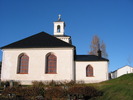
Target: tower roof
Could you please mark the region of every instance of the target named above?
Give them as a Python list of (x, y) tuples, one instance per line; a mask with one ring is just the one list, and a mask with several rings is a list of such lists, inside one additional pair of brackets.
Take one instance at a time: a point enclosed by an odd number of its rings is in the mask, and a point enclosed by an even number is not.
[(53, 36), (48, 34), (49, 33), (44, 32), (41, 32), (37, 34), (31, 36), (15, 42), (5, 46), (1, 47), (1, 49), (5, 49), (20, 48), (63, 48), (66, 47), (64, 48), (72, 47), (76, 47), (59, 39)]

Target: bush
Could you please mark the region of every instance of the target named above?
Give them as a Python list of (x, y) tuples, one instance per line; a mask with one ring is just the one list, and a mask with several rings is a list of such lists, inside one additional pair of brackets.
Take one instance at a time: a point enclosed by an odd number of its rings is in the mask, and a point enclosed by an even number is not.
[(58, 82), (57, 82), (53, 80), (49, 82), (48, 85), (52, 87), (58, 86)]
[(46, 89), (45, 97), (48, 99), (57, 98), (62, 98), (66, 97), (66, 92), (63, 88), (59, 87), (53, 87)]
[[(68, 97), (66, 96), (71, 96), (67, 98), (74, 98), (74, 97), (84, 99), (84, 100), (89, 98), (96, 97), (102, 95), (102, 92), (97, 90), (97, 89), (91, 86), (86, 86), (85, 84), (81, 83), (82, 84), (77, 84), (73, 81), (68, 82), (64, 83), (58, 82), (58, 83), (54, 81), (48, 82), (40, 82), (34, 81), (32, 86), (24, 87), (23, 86), (19, 87), (20, 86), (14, 87), (9, 87), (4, 90), (2, 94), (4, 96), (8, 96), (8, 94), (14, 94), (18, 97), (19, 95), (19, 97), (23, 97), (24, 100), (36, 100), (36, 97), (40, 98), (41, 96), (41, 98), (52, 99), (58, 99), (66, 98)], [(18, 100), (20, 100), (19, 98)]]
[(14, 87), (10, 88), (6, 88), (2, 93), (2, 95), (7, 96), (10, 94), (14, 94), (18, 97), (23, 97), (25, 99), (29, 100), (29, 98), (32, 100), (32, 99), (35, 100), (36, 96), (40, 96), (38, 95), (43, 96), (44, 96), (44, 90), (45, 92), (44, 88), (34, 87)]
[(46, 83), (45, 83), (41, 81), (37, 82), (39, 81), (33, 81), (32, 84), (33, 87), (37, 87), (42, 88), (46, 86)]
[(66, 82), (65, 85), (69, 87), (70, 87), (76, 84), (75, 81), (71, 80), (70, 82)]
[(78, 98), (87, 99), (98, 96), (101, 96), (103, 94), (101, 93), (103, 92), (99, 91), (93, 87), (89, 86), (74, 86), (68, 89), (68, 91), (69, 95), (73, 98), (74, 97)]
[(40, 96), (38, 95), (44, 96), (44, 90), (45, 92), (44, 88), (34, 87), (27, 87), (23, 89), (24, 95), (26, 97), (33, 97)]
[[(7, 86), (8, 87), (9, 86), (11, 81), (5, 81), (1, 81), (1, 85), (0, 83), (1, 87)], [(22, 84), (18, 81), (12, 81), (13, 82), (13, 86), (15, 86), (16, 87), (21, 85)]]
[(59, 82), (57, 82), (53, 80), (51, 81), (43, 81), (45, 82), (41, 81), (33, 81), (32, 84), (33, 86), (42, 87), (51, 87), (60, 86), (62, 84)]

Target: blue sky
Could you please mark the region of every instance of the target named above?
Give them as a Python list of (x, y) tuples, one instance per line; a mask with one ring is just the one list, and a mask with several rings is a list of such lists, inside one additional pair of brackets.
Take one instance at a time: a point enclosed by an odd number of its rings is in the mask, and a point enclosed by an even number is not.
[[(37, 33), (44, 31), (52, 35), (53, 35), (53, 21), (57, 21), (58, 15), (59, 14), (61, 14), (62, 20), (65, 21), (66, 25), (65, 33), (66, 35), (70, 35), (72, 38), (73, 45), (75, 45), (77, 50), (77, 54), (88, 54), (88, 53), (90, 49), (90, 45), (92, 38), (94, 35), (98, 35), (105, 43), (107, 48), (107, 52), (109, 56), (108, 59), (110, 60), (109, 67), (109, 71), (113, 71), (117, 69), (126, 65), (128, 65), (133, 66), (133, 44), (132, 46), (133, 40), (133, 0), (0, 0), (0, 13), (1, 11), (0, 18), (0, 47), (19, 40)], [(2, 50), (0, 53), (0, 60), (2, 60)]]

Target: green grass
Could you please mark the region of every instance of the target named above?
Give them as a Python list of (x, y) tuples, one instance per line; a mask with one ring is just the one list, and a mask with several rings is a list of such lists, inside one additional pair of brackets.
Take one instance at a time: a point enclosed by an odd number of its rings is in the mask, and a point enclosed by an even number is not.
[(127, 74), (122, 76), (118, 78), (103, 82), (95, 84), (91, 84), (97, 87), (98, 88), (103, 91), (103, 96), (93, 99), (91, 100), (133, 100), (133, 73), (131, 74)]

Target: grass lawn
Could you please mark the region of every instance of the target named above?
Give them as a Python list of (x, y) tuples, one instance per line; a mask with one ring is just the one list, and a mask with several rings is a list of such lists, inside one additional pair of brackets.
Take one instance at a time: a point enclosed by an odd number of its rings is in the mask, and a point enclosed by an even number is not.
[(103, 82), (95, 84), (91, 84), (97, 87), (98, 88), (103, 91), (103, 96), (95, 98), (96, 99), (90, 99), (93, 100), (133, 100), (133, 73), (129, 74), (127, 74), (122, 76), (118, 78)]

